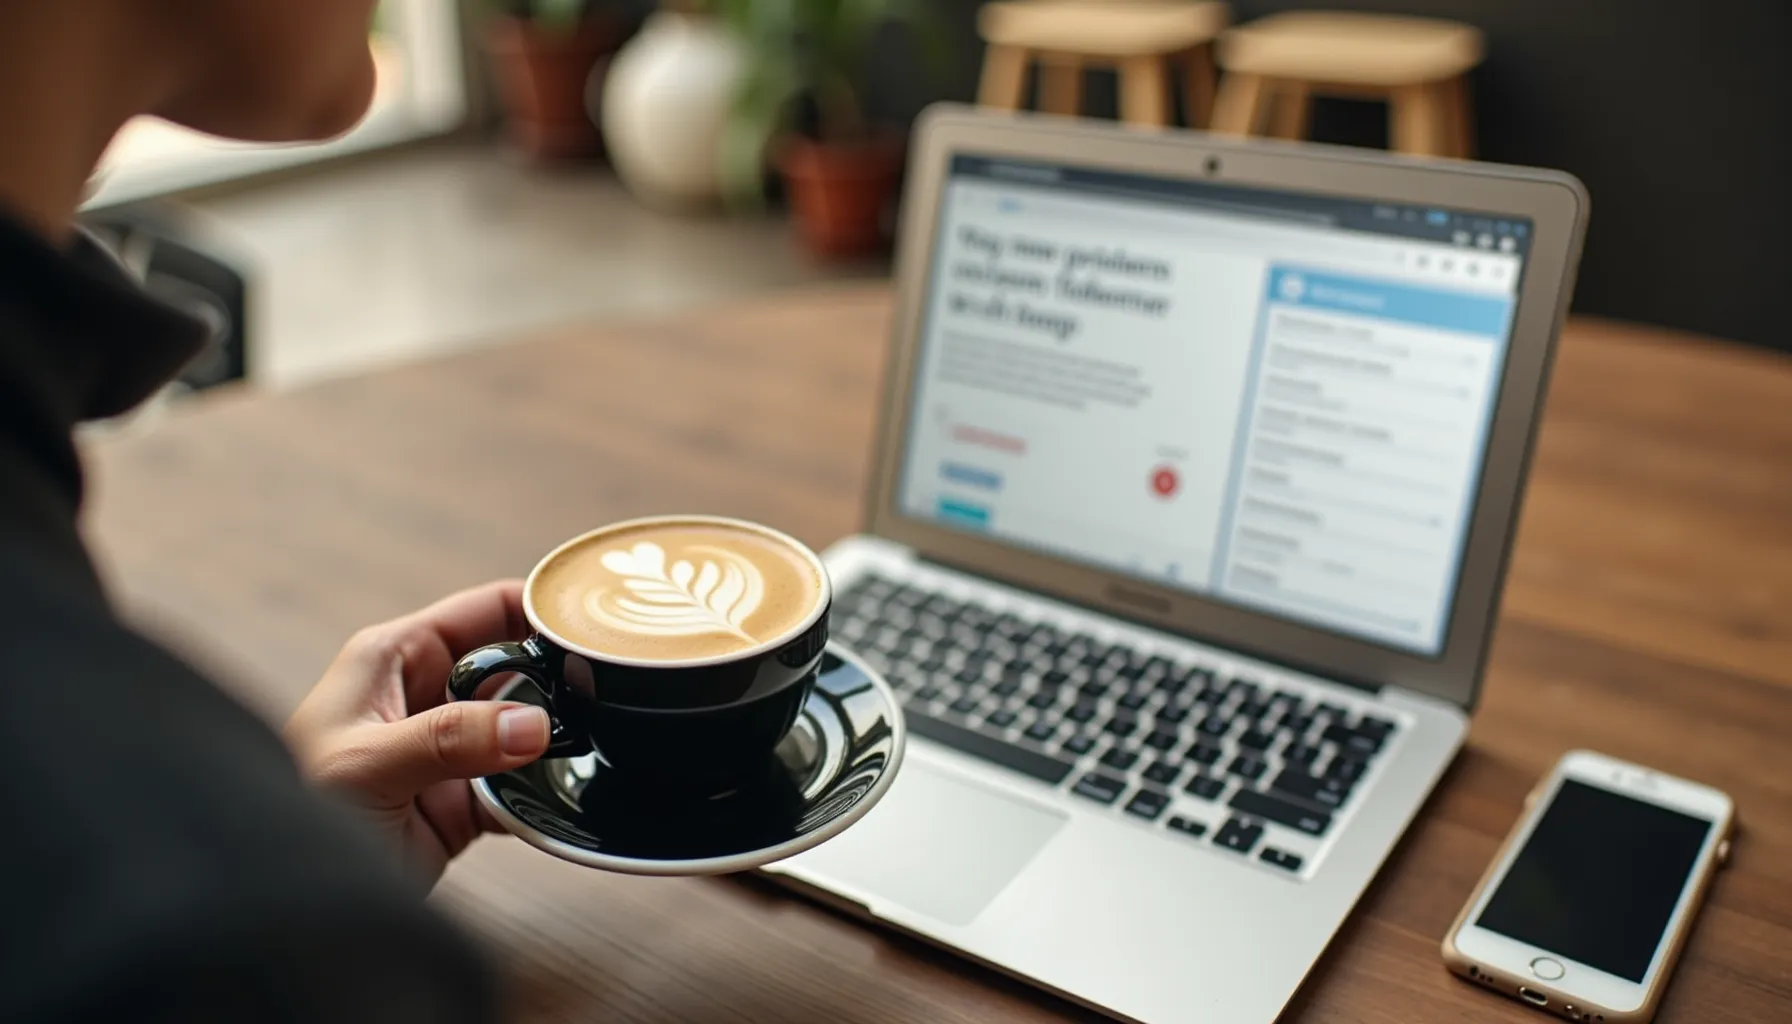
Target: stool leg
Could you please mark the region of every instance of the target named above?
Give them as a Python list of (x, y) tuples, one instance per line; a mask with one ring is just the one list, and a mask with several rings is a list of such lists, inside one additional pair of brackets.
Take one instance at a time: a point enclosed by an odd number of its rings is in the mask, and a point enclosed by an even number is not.
[(1466, 76), (1460, 76), (1444, 84), (1446, 113), (1450, 130), (1448, 140), (1447, 155), (1466, 160), (1475, 159), (1475, 136), (1473, 116), (1473, 108)]
[(1023, 104), (1028, 54), (1025, 48), (992, 44), (987, 47), (982, 68), (978, 99), (979, 105), (997, 109), (1018, 110)]
[(1206, 128), (1212, 123), (1216, 86), (1216, 71), (1213, 59), (1211, 44), (1204, 44), (1188, 51), (1184, 60), (1184, 82), (1185, 115), (1189, 128)]
[(1169, 79), (1164, 57), (1153, 55), (1126, 58), (1121, 66), (1121, 97), (1122, 119), (1130, 125), (1142, 127), (1164, 127), (1170, 124), (1169, 93)]
[(1311, 103), (1311, 92), (1307, 83), (1295, 81), (1278, 81), (1273, 93), (1271, 124), (1269, 133), (1272, 137), (1289, 140), (1301, 140), (1307, 136)]
[(1213, 132), (1248, 136), (1255, 133), (1264, 111), (1267, 89), (1262, 76), (1229, 72), (1221, 79), (1210, 128)]
[(1447, 143), (1448, 127), (1445, 117), (1446, 105), (1436, 82), (1418, 85), (1399, 87), (1393, 91), (1390, 102), (1391, 125), (1390, 138), (1396, 151), (1409, 154), (1431, 156), (1443, 155)]
[(1069, 55), (1048, 55), (1040, 60), (1039, 109), (1047, 113), (1074, 116), (1081, 111), (1084, 74), (1081, 61)]

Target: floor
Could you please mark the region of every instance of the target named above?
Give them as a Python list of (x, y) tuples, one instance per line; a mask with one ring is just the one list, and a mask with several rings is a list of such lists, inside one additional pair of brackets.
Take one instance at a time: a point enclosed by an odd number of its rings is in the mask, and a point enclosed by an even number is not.
[(502, 148), (446, 142), (183, 202), (200, 236), (248, 270), (252, 279), (251, 377), (260, 387), (281, 388), (476, 345), (497, 343), (563, 324), (609, 318), (654, 315), (771, 290), (886, 274), (884, 262), (840, 266), (816, 263), (800, 250), (781, 218), (667, 214), (642, 207), (601, 166), (554, 171), (528, 167)]

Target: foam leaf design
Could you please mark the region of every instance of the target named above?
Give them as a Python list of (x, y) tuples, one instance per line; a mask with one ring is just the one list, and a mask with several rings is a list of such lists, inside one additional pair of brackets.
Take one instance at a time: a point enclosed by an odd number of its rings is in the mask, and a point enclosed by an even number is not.
[(594, 587), (585, 594), (584, 609), (598, 622), (621, 631), (654, 636), (683, 636), (726, 633), (752, 643), (756, 639), (744, 630), (744, 622), (757, 610), (764, 597), (764, 579), (758, 568), (741, 556), (725, 549), (696, 544), (669, 565), (667, 551), (652, 541), (639, 541), (629, 548), (607, 551), (600, 559), (602, 565), (619, 579), (620, 586)]

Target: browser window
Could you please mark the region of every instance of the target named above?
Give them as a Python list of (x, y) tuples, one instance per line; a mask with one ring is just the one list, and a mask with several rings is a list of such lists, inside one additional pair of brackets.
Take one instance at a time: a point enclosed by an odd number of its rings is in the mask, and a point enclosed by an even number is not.
[(959, 156), (944, 189), (898, 501), (907, 515), (1413, 652), (1440, 652), (1531, 231), (1527, 222), (1471, 212), (1383, 204)]

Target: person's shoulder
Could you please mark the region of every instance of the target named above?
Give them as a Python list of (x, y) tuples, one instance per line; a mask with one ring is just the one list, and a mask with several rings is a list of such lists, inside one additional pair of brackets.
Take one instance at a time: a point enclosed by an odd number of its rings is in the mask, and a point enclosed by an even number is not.
[[(389, 1019), (483, 1020), (490, 997), (470, 946), (422, 905), (423, 886), (341, 809), (304, 785), (274, 730), (177, 657), (125, 625), (94, 594), (26, 557), (0, 559), (0, 664), (6, 667), (0, 728), (0, 811), (8, 821), (0, 851), (0, 876), (19, 881), (0, 926), (0, 1019), (88, 1019), (111, 1007), (137, 1006), (133, 1019), (277, 1019), (240, 1014), (277, 989), (295, 1007), (310, 1003), (333, 1012), (280, 1013), (280, 1020), (363, 1020), (362, 1007), (387, 1006)], [(461, 1010), (425, 1014), (441, 997), (459, 1001)], [(369, 973), (390, 983), (384, 994), (369, 991)]]

